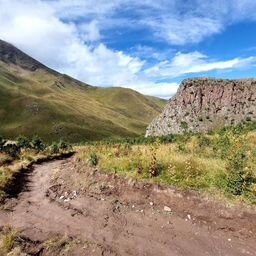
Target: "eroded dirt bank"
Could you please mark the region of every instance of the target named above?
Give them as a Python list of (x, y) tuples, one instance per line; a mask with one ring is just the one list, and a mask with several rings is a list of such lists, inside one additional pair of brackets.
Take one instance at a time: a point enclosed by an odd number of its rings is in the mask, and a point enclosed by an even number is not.
[(35, 246), (28, 252), (32, 255), (48, 255), (40, 244), (49, 239), (54, 235), (66, 236), (79, 241), (66, 255), (175, 255), (216, 256), (221, 255), (225, 256), (256, 255), (256, 211), (248, 208), (229, 208), (219, 203), (215, 203), (192, 193), (185, 193), (172, 189), (163, 188), (154, 185), (139, 183), (112, 175), (108, 175), (96, 170), (89, 168), (84, 164), (76, 162), (71, 158), (66, 160), (60, 160), (35, 166), (33, 170), (27, 174), (26, 185), (23, 191), (17, 199), (10, 200), (0, 212), (0, 225), (9, 225), (22, 230), (24, 236), (33, 241)]

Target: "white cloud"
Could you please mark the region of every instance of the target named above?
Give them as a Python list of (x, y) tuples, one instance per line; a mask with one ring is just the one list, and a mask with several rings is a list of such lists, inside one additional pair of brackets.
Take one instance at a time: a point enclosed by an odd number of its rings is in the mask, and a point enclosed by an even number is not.
[[(106, 1), (102, 0), (11, 0), (0, 0), (0, 38), (12, 43), (33, 57), (54, 69), (68, 74), (85, 82), (98, 86), (121, 86), (135, 89), (145, 94), (163, 97), (169, 97), (175, 93), (177, 88), (177, 83), (157, 82), (161, 79), (165, 81), (187, 74), (193, 74), (215, 70), (224, 70), (242, 68), (255, 63), (255, 57), (237, 58), (223, 61), (219, 60), (213, 60), (209, 57), (199, 52), (177, 53), (173, 56), (173, 47), (165, 52), (146, 46), (137, 46), (133, 53), (129, 54), (119, 50), (112, 49), (102, 42), (107, 30), (115, 31), (119, 29), (123, 32), (128, 28), (131, 30), (146, 29), (152, 41), (156, 37), (171, 44), (182, 45), (199, 42), (212, 35), (220, 32), (225, 29), (226, 24), (231, 24), (239, 20), (234, 16), (241, 11), (240, 20), (255, 18), (256, 5), (253, 1), (245, 0), (224, 1), (216, 0), (221, 5), (211, 5), (210, 1), (198, 0), (191, 0), (187, 5), (177, 0), (161, 0), (157, 1), (149, 0), (142, 1), (130, 0), (125, 1), (119, 0)], [(151, 63), (145, 55), (150, 55), (157, 63)], [(126, 40), (126, 36), (120, 40)]]
[(86, 30), (81, 32), (88, 32), (86, 35), (82, 34), (73, 23), (63, 23), (59, 18), (54, 15), (54, 11), (50, 9), (48, 5), (36, 0), (30, 1), (12, 1), (12, 5), (9, 1), (1, 0), (0, 24), (6, 24), (0, 27), (0, 38), (12, 43), (43, 63), (62, 72), (65, 72), (86, 82), (100, 86), (109, 86), (123, 84), (128, 80), (133, 79), (134, 75), (139, 72), (144, 62), (137, 58), (129, 56), (120, 51), (114, 51), (101, 44), (94, 46), (81, 42), (85, 37), (90, 41), (95, 40), (99, 38), (98, 31), (93, 29), (96, 23), (90, 23)]
[(154, 83), (146, 81), (140, 81), (140, 86), (132, 87), (134, 86), (130, 85), (130, 88), (134, 89), (138, 91), (143, 94), (148, 95), (154, 96), (166, 99), (168, 99), (175, 94), (179, 86), (179, 84), (177, 83)]
[(92, 22), (87, 23), (83, 23), (79, 25), (78, 24), (78, 28), (80, 35), (81, 39), (82, 39), (87, 42), (91, 42), (98, 41), (101, 39), (100, 31), (98, 26), (98, 22), (95, 20), (90, 21)]
[(151, 27), (155, 35), (160, 38), (174, 45), (183, 45), (187, 43), (196, 43), (200, 42), (207, 37), (221, 32), (222, 28), (222, 24), (215, 20), (207, 18), (197, 17), (188, 17), (181, 19), (177, 17), (164, 17), (159, 20), (146, 20), (145, 23)]
[[(217, 0), (213, 1), (197, 0), (183, 1), (185, 0), (147, 0), (143, 1), (131, 0), (114, 0), (110, 1), (100, 0), (76, 0), (72, 1), (68, 0), (48, 0), (48, 1), (59, 17), (72, 20), (77, 19), (92, 19), (97, 20), (99, 28), (103, 31), (120, 27), (126, 28), (130, 26), (134, 29), (140, 28), (147, 29), (154, 36), (172, 45), (184, 45), (188, 43), (196, 43), (200, 42), (206, 38), (221, 32), (228, 26), (237, 22), (248, 20), (256, 20), (256, 1), (252, 0)], [(128, 11), (131, 15), (125, 15)]]
[[(11, 2), (7, 0), (0, 0), (0, 24), (6, 24), (0, 27), (0, 38), (12, 43), (33, 57), (47, 65), (61, 72), (66, 73), (72, 76), (90, 84), (100, 86), (121, 86), (136, 89), (142, 93), (164, 97), (168, 97), (175, 93), (177, 85), (157, 84), (149, 80), (145, 77), (139, 77), (145, 62), (137, 57), (133, 57), (126, 54), (121, 51), (115, 51), (108, 48), (102, 42), (95, 45), (90, 45), (90, 41), (98, 40), (100, 36), (96, 21), (93, 21), (87, 26), (83, 23), (84, 28), (77, 27), (72, 23), (65, 23), (55, 15), (55, 11), (49, 5), (38, 0), (15, 0)], [(86, 39), (88, 45), (82, 41)]]
[(245, 58), (236, 58), (228, 60), (222, 61), (211, 60), (209, 57), (199, 52), (193, 52), (189, 53), (177, 53), (171, 61), (165, 61), (161, 62), (154, 66), (145, 70), (145, 74), (150, 77), (163, 78), (167, 79), (179, 77), (186, 74), (190, 74), (203, 73), (215, 70), (223, 70), (245, 68), (256, 64), (256, 57), (253, 56)]

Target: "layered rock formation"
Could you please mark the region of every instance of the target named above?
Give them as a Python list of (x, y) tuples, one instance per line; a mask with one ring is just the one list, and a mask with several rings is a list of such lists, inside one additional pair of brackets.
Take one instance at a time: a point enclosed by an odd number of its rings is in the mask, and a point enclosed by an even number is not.
[(193, 79), (184, 80), (181, 84), (176, 95), (172, 98), (169, 101), (163, 112), (151, 123), (147, 129), (146, 136), (158, 136), (170, 134), (180, 134), (186, 132), (205, 132), (216, 128), (220, 128), (225, 126), (236, 125), (243, 121), (247, 122), (256, 121), (256, 79), (226, 80), (220, 79), (199, 78)]

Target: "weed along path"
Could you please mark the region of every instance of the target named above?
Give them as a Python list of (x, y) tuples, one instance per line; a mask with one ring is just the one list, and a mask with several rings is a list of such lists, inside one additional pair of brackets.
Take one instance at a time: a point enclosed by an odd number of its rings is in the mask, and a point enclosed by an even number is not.
[[(74, 242), (69, 245), (72, 249), (57, 255), (169, 255), (224, 256), (256, 255), (256, 213), (254, 209), (228, 208), (221, 204), (212, 202), (195, 194), (181, 192), (174, 189), (162, 188), (156, 185), (141, 183), (119, 177), (113, 174), (106, 174), (96, 169), (92, 169), (81, 163), (75, 162), (73, 158), (63, 160), (58, 160), (34, 166), (33, 170), (27, 174), (26, 182), (22, 191), (17, 198), (9, 200), (0, 212), (0, 226), (9, 225), (22, 231), (23, 236), (27, 238), (31, 243), (29, 248), (24, 248), (32, 255), (51, 255), (46, 253), (46, 246), (44, 242), (56, 235), (69, 237)], [(60, 242), (57, 246), (64, 246)]]

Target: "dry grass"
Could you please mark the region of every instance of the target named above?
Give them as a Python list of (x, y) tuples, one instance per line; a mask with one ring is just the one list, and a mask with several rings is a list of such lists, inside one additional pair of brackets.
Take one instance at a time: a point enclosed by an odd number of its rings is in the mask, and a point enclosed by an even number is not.
[[(85, 161), (90, 165), (96, 157), (97, 159), (97, 167), (106, 172), (114, 173), (134, 179), (168, 185), (173, 185), (180, 188), (196, 190), (206, 192), (211, 192), (218, 196), (231, 198), (235, 200), (238, 199), (228, 192), (229, 171), (228, 167), (230, 162), (229, 152), (233, 147), (223, 143), (223, 135), (216, 134), (203, 137), (193, 136), (187, 141), (182, 140), (167, 144), (159, 144), (159, 142), (149, 145), (132, 145), (124, 144), (108, 145), (104, 144), (92, 145), (77, 148), (78, 154), (75, 159), (78, 161)], [(252, 132), (247, 135), (240, 136), (234, 135), (230, 135), (231, 144), (236, 142), (238, 138), (246, 143), (246, 153), (251, 157), (248, 163), (253, 171), (253, 176), (256, 177), (256, 153), (255, 149), (256, 143), (256, 133)], [(252, 184), (248, 189), (239, 199), (255, 203), (256, 185)], [(151, 173), (152, 167), (157, 173), (156, 177), (152, 177)]]
[(23, 253), (22, 253), (21, 249), (17, 244), (18, 239), (19, 241), (19, 237), (20, 233), (16, 230), (9, 227), (4, 227), (4, 228), (0, 235), (0, 255), (17, 256), (24, 256), (27, 254)]
[(70, 255), (70, 254), (76, 245), (80, 243), (78, 240), (75, 240), (65, 235), (62, 237), (57, 237), (47, 241), (44, 244), (44, 246), (47, 252), (48, 253), (52, 255)]
[(93, 153), (96, 153), (99, 159), (98, 167), (104, 171), (116, 173), (130, 178), (146, 180), (163, 184), (176, 185), (180, 187), (199, 189), (211, 189), (216, 186), (220, 186), (213, 180), (220, 175), (225, 175), (225, 164), (224, 160), (198, 156), (193, 153), (187, 153), (177, 152), (177, 144), (168, 144), (166, 145), (160, 145), (156, 151), (156, 157), (158, 173), (156, 178), (151, 178), (149, 172), (151, 163), (152, 153), (150, 147), (145, 145), (135, 146), (96, 146), (80, 147), (79, 154), (75, 157), (79, 161), (83, 160), (88, 161)]
[(0, 153), (0, 166), (10, 163), (13, 159), (13, 158), (8, 155), (4, 153)]

